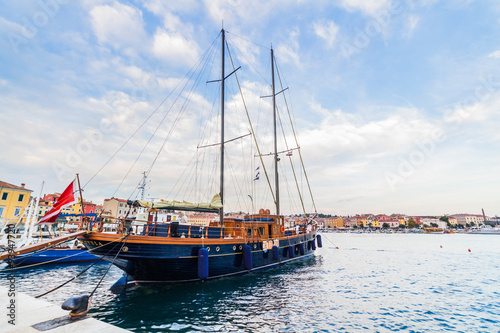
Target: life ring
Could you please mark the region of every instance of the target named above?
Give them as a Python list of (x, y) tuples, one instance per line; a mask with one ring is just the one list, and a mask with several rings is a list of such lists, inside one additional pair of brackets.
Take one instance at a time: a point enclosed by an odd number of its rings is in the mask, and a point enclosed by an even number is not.
[(284, 235), (285, 232), (285, 230), (284, 226), (281, 226), (281, 231)]

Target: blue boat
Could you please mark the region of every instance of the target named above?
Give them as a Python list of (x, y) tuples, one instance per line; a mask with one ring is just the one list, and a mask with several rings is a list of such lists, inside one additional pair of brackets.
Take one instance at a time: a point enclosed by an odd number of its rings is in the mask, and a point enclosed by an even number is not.
[(88, 253), (88, 251), (84, 249), (76, 249), (64, 248), (62, 249), (50, 249), (39, 251), (37, 251), (19, 255), (11, 259), (4, 260), (4, 262), (11, 263), (16, 267), (33, 265), (38, 264), (61, 264), (95, 261), (101, 259), (93, 254)]
[(24, 266), (44, 263), (42, 264), (55, 263), (57, 264), (62, 263), (71, 263), (95, 261), (100, 259), (94, 255), (90, 254), (85, 250), (71, 249), (51, 249), (38, 253), (30, 254), (30, 253), (22, 255), (16, 256), (13, 260), (15, 267)]

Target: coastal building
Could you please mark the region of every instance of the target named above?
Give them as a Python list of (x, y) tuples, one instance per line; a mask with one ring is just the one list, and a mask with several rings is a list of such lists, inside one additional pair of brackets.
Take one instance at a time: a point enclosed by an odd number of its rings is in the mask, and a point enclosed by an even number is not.
[(448, 216), (448, 220), (449, 222), (452, 226), (456, 226), (458, 224), (457, 219), (457, 218), (452, 216)]
[(0, 218), (2, 221), (1, 225), (5, 225), (3, 222), (11, 223), (15, 223), (19, 221), (30, 201), (31, 195), (32, 190), (25, 188), (25, 184), (23, 182), (20, 186), (14, 185), (0, 180)]
[(384, 221), (383, 220), (383, 224), (381, 220), (379, 223), (382, 223), (382, 227), (384, 227), (384, 224), (386, 224), (390, 227), (388, 228), (398, 228), (400, 224), (400, 220), (398, 219), (388, 219)]
[[(454, 214), (449, 216), (452, 217), (456, 219), (457, 220), (457, 224), (464, 226), (469, 225), (472, 223), (477, 226), (483, 224), (484, 219), (483, 215), (467, 214)], [(486, 217), (486, 221), (490, 218)]]
[(343, 228), (344, 226), (343, 218), (341, 217), (329, 217), (331, 218), (327, 218), (323, 219), (324, 228), (328, 229), (332, 229)]
[(133, 207), (128, 207), (127, 200), (115, 198), (111, 198), (109, 199), (105, 199), (103, 203), (103, 210), (109, 212), (112, 217), (120, 218), (124, 218), (128, 216), (135, 216), (137, 212), (137, 208)]
[(211, 221), (215, 218), (215, 214), (189, 214), (191, 215), (187, 215), (187, 220), (189, 224), (197, 226), (209, 226)]

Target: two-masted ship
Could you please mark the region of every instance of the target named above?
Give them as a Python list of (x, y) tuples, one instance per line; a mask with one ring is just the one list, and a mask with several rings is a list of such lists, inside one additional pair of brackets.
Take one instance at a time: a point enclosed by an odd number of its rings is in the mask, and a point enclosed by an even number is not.
[(286, 225), (284, 216), (280, 214), (278, 167), (278, 156), (276, 134), (276, 94), (274, 79), (274, 56), (271, 48), (272, 87), (274, 130), (274, 152), (270, 155), (274, 157), (274, 188), (272, 195), (275, 205), (275, 212), (271, 213), (269, 209), (260, 209), (257, 214), (248, 214), (238, 218), (224, 216), (224, 146), (226, 142), (224, 136), (224, 81), (238, 69), (226, 76), (225, 69), (225, 31), (221, 30), (222, 48), (222, 61), (220, 81), (221, 87), (220, 176), (220, 193), (216, 194), (210, 202), (193, 204), (188, 202), (166, 201), (149, 202), (140, 200), (128, 203), (144, 209), (217, 213), (219, 217), (216, 221), (202, 227), (178, 222), (159, 223), (154, 221), (139, 221), (125, 218), (118, 221), (117, 233), (103, 232), (103, 221), (98, 224), (97, 231), (91, 231), (78, 239), (95, 255), (100, 256), (122, 269), (128, 276), (128, 280), (140, 284), (198, 281), (248, 273), (254, 271), (274, 267), (307, 257), (313, 254), (317, 246), (321, 246), (321, 238), (317, 233), (317, 227), (313, 217), (305, 215), (302, 224)]

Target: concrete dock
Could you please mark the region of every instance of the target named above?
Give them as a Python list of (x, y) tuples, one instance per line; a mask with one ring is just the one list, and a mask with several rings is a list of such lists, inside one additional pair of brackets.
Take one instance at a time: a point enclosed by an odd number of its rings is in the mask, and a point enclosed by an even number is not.
[(14, 296), (7, 287), (0, 286), (0, 332), (14, 332), (18, 333), (39, 332), (55, 333), (70, 332), (103, 332), (101, 333), (130, 332), (126, 330), (97, 320), (88, 316), (75, 320), (70, 318), (68, 311), (62, 310), (60, 305), (55, 305), (48, 302), (16, 291)]

